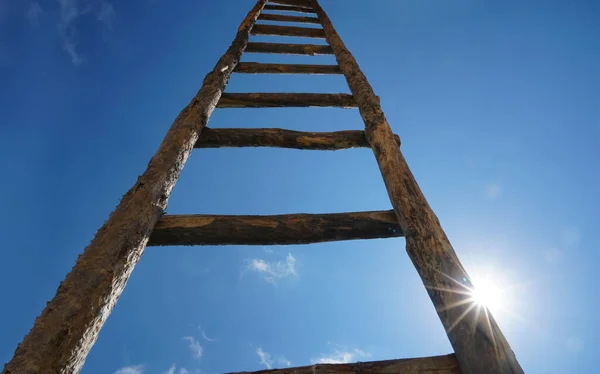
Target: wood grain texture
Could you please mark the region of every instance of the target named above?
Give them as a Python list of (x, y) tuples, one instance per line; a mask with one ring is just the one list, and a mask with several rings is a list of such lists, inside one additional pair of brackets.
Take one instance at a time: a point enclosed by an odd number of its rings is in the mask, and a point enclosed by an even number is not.
[[(365, 362), (334, 364), (317, 364), (310, 366), (296, 367), (256, 371), (252, 374), (360, 374), (462, 374), (454, 354), (449, 355), (415, 358)], [(232, 373), (233, 374), (240, 374), (248, 372)]]
[[(303, 150), (338, 150), (363, 147), (370, 147), (365, 137), (364, 131), (354, 130), (331, 132), (304, 132), (272, 128), (221, 128), (217, 129), (205, 128), (195, 146), (195, 148), (215, 148), (238, 147), (272, 147), (289, 148)], [(395, 137), (399, 147), (401, 141), (396, 134)]]
[(318, 24), (321, 22), (317, 19), (319, 18), (311, 17), (284, 15), (276, 14), (262, 13), (258, 18), (258, 20), (269, 21), (287, 22), (304, 23)]
[(276, 5), (269, 4), (265, 5), (264, 10), (285, 11), (297, 12), (306, 13), (315, 13), (313, 9), (297, 6), (290, 6)]
[(248, 44), (246, 51), (248, 53), (270, 53), (287, 54), (310, 55), (324, 55), (333, 54), (333, 51), (330, 46), (326, 45), (298, 44), (268, 43), (252, 42)]
[(253, 26), (252, 33), (254, 35), (284, 36), (298, 37), (319, 38), (325, 38), (323, 29), (317, 28), (311, 28), (288, 26), (271, 25), (263, 24)]
[(238, 73), (257, 74), (314, 74), (341, 74), (340, 68), (336, 65), (319, 65), (297, 64), (280, 64), (268, 63), (246, 62), (240, 62), (234, 71)]
[[(381, 108), (379, 100), (351, 53), (347, 49), (325, 13), (316, 0), (310, 0), (322, 23), (328, 43), (332, 46), (337, 61), (344, 74), (358, 105), (360, 113), (365, 123), (366, 136), (373, 150), (386, 186), (390, 200), (406, 237), (406, 250), (418, 272), (435, 307), (459, 362), (462, 371), (466, 374), (521, 374), (523, 371), (509, 345), (491, 314), (483, 312), (477, 314), (472, 304), (464, 301), (470, 296), (464, 294), (465, 287), (472, 288), (471, 280), (459, 260), (436, 216), (426, 200), (393, 137), (393, 133)], [(447, 291), (454, 290), (462, 293)]]
[(78, 259), (73, 268), (61, 283), (54, 297), (46, 306), (28, 333), (17, 347), (12, 358), (4, 367), (2, 374), (58, 373), (62, 374), (79, 372), (102, 327), (122, 292), (135, 266), (142, 254), (156, 223), (163, 214), (173, 187), (202, 130), (215, 107), (233, 70), (237, 64), (247, 44), (251, 29), (267, 0), (259, 0), (243, 21), (232, 44), (204, 80), (201, 88), (191, 102), (178, 115), (143, 174), (138, 179), (134, 186), (128, 191)]
[(393, 211), (382, 211), (326, 214), (299, 214), (260, 216), (210, 215), (167, 215), (162, 217), (157, 224), (147, 246), (210, 245), (288, 245), (350, 240), (401, 237), (402, 234)]
[(301, 93), (223, 93), (220, 100), (217, 105), (218, 108), (256, 108), (279, 107), (326, 107), (355, 108), (356, 104), (352, 96), (347, 94), (323, 94)]

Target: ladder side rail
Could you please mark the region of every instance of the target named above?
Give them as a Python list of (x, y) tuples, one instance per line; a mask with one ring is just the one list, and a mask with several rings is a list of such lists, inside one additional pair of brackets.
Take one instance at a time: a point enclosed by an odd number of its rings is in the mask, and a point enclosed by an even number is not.
[(230, 76), (240, 59), (247, 45), (250, 33), (267, 0), (258, 0), (239, 27), (235, 39), (211, 72), (207, 74), (199, 91), (189, 104), (178, 115), (144, 172), (133, 186), (123, 197), (118, 205), (77, 260), (76, 264), (61, 283), (54, 298), (49, 302), (34, 323), (32, 328), (17, 347), (12, 358), (4, 367), (2, 374), (47, 372), (58, 373), (78, 373), (81, 369), (89, 351), (97, 339), (98, 334), (121, 294), (136, 264), (140, 258), (157, 221), (164, 214), (170, 194), (190, 153), (218, 102)]
[(486, 310), (478, 313), (465, 294), (468, 288), (473, 288), (470, 278), (461, 263), (433, 211), (426, 200), (406, 162), (395, 140), (391, 129), (380, 106), (380, 102), (354, 58), (344, 44), (327, 15), (316, 0), (310, 0), (323, 26), (326, 38), (347, 81), (365, 124), (366, 137), (372, 148), (382, 175), (388, 194), (406, 239), (406, 250), (423, 282), (440, 318), (464, 374), (515, 374), (523, 372), (514, 354), (490, 312)]

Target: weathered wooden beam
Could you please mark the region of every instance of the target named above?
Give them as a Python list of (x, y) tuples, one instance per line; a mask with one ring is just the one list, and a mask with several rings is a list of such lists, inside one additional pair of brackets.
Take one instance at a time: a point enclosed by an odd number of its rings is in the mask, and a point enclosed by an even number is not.
[(274, 5), (269, 4), (265, 5), (264, 10), (286, 11), (296, 12), (307, 13), (314, 13), (316, 12), (312, 9), (303, 7), (295, 6), (290, 6)]
[[(263, 370), (252, 372), (252, 374), (354, 374), (354, 373), (367, 374), (462, 374), (454, 354), (449, 355), (415, 358), (351, 363), (331, 364), (316, 364), (311, 366), (295, 367), (280, 369)], [(233, 374), (245, 374), (250, 372), (230, 373)]]
[(2, 373), (79, 373), (88, 353), (124, 288), (136, 263), (140, 258), (156, 223), (163, 214), (173, 187), (204, 126), (211, 115), (230, 76), (246, 47), (251, 29), (267, 0), (259, 0), (250, 11), (239, 27), (234, 41), (212, 70), (205, 78), (202, 86), (191, 102), (178, 115), (143, 174), (138, 179), (134, 186), (124, 195), (119, 204), (77, 260), (76, 264), (61, 283), (54, 298), (49, 301), (29, 332), (17, 347), (12, 358), (4, 367)]
[(323, 29), (317, 28), (308, 28), (288, 26), (271, 25), (263, 24), (258, 24), (253, 27), (251, 34), (256, 35), (284, 36), (300, 37), (319, 38), (325, 38)]
[[(195, 148), (215, 148), (238, 147), (275, 147), (296, 149), (303, 150), (338, 150), (363, 147), (367, 148), (370, 147), (365, 137), (364, 131), (356, 130), (352, 130), (332, 132), (305, 132), (271, 128), (221, 128), (217, 129), (209, 128), (205, 128), (202, 132), (201, 136), (195, 145)], [(395, 137), (399, 147), (401, 141), (396, 134)]]
[(234, 72), (240, 73), (259, 74), (269, 73), (274, 74), (341, 74), (341, 71), (337, 65), (319, 65), (297, 64), (280, 64), (268, 63), (246, 62), (240, 62), (237, 66)]
[(406, 249), (424, 284), (453, 347), (462, 371), (466, 374), (482, 373), (491, 374), (519, 374), (523, 371), (508, 343), (489, 311), (476, 312), (477, 308), (467, 300), (470, 296), (465, 294), (466, 289), (473, 287), (470, 278), (463, 267), (432, 209), (425, 198), (394, 139), (392, 131), (381, 108), (379, 100), (354, 58), (344, 44), (325, 13), (316, 0), (310, 0), (322, 23), (328, 42), (332, 47), (338, 63), (358, 104), (360, 113), (365, 123), (366, 136), (372, 148), (384, 180), (390, 199), (406, 238)]
[(403, 236), (393, 211), (382, 211), (326, 214), (298, 214), (263, 216), (207, 215), (166, 215), (159, 220), (149, 240), (148, 246), (207, 245), (282, 245), (305, 244), (336, 241), (398, 237)]
[(311, 6), (308, 0), (269, 0), (267, 4), (272, 4), (272, 3), (291, 6), (297, 6), (305, 8), (311, 8)]
[(245, 52), (250, 53), (274, 53), (287, 54), (310, 55), (320, 55), (333, 54), (333, 51), (330, 46), (326, 45), (296, 44), (268, 43), (250, 42)]
[(319, 24), (320, 22), (318, 18), (312, 17), (294, 16), (288, 15), (272, 14), (266, 13), (262, 13), (258, 18), (258, 20), (269, 21), (287, 22), (306, 23)]
[(355, 108), (356, 104), (352, 96), (348, 94), (326, 94), (304, 93), (223, 93), (217, 105), (218, 108), (257, 108), (280, 107), (326, 107)]

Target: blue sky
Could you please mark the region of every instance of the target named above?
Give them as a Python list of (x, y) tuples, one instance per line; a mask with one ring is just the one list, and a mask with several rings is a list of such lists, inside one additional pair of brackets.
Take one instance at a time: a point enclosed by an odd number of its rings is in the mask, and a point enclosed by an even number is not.
[[(323, 6), (379, 96), (391, 126), (402, 138), (402, 149), (420, 185), (469, 273), (477, 278), (491, 278), (505, 290), (503, 306), (495, 315), (526, 373), (588, 373), (596, 371), (596, 352), (600, 343), (599, 281), (595, 264), (600, 260), (598, 236), (600, 137), (600, 6), (592, 1), (397, 1), (321, 0)], [(0, 0), (0, 161), (5, 214), (1, 217), (0, 291), (6, 304), (0, 310), (0, 360), (6, 363), (79, 254), (147, 164), (178, 111), (186, 105), (233, 38), (237, 27), (255, 1), (194, 1)], [(322, 361), (360, 361), (446, 354), (452, 349), (400, 238), (300, 246), (148, 248), (88, 357), (83, 373), (153, 374), (211, 373), (304, 365)], [(194, 150), (172, 195), (167, 213), (247, 214), (314, 213), (387, 209), (391, 208), (372, 153), (367, 148), (329, 153), (276, 149)], [(217, 109), (210, 121), (210, 127), (277, 127), (313, 132), (363, 128), (356, 109)], [(232, 76), (228, 92), (349, 92), (342, 76)], [(333, 57), (245, 55), (243, 61), (334, 63)], [(273, 36), (252, 39), (277, 42)]]

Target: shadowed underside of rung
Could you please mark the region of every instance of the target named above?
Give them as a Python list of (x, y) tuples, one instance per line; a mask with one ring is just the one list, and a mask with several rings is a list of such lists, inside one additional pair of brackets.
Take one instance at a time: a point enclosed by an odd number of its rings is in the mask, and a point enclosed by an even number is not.
[(346, 94), (325, 94), (303, 93), (223, 93), (217, 105), (217, 108), (256, 108), (279, 107), (328, 107), (351, 108), (356, 108), (357, 105), (352, 95)]
[(234, 72), (241, 73), (260, 74), (264, 73), (279, 74), (342, 74), (338, 65), (319, 65), (297, 64), (280, 64), (268, 63), (246, 62), (241, 62), (235, 67)]
[(251, 34), (256, 35), (285, 36), (298, 37), (319, 38), (325, 38), (324, 30), (319, 28), (313, 28), (273, 25), (261, 24), (260, 25), (256, 25), (251, 29)]
[(297, 44), (272, 43), (250, 42), (247, 46), (245, 52), (250, 53), (273, 53), (288, 54), (311, 55), (322, 55), (333, 54), (332, 48), (328, 45)]
[(148, 244), (150, 246), (198, 245), (279, 245), (302, 244), (350, 240), (401, 237), (402, 233), (393, 210), (381, 211), (325, 214), (299, 214), (260, 216), (222, 215), (166, 215), (161, 218), (155, 227)]
[(286, 6), (278, 5), (266, 4), (263, 9), (267, 10), (288, 11), (306, 13), (316, 13), (313, 9), (305, 7), (295, 6)]
[(290, 15), (270, 14), (266, 13), (262, 13), (258, 18), (258, 20), (268, 21), (291, 22), (302, 23), (306, 23), (319, 24), (320, 22), (318, 18), (312, 17), (296, 16)]
[[(326, 374), (342, 373), (349, 374), (357, 373), (366, 374), (392, 373), (405, 374), (462, 374), (455, 355), (450, 353), (449, 355), (391, 360), (335, 364), (316, 364), (311, 366), (295, 367), (279, 369), (264, 370), (253, 372), (253, 374)], [(229, 373), (232, 374), (243, 374), (241, 373)]]
[[(296, 131), (274, 128), (220, 128), (218, 129), (206, 128), (202, 132), (200, 138), (195, 144), (195, 148), (217, 148), (240, 147), (271, 147), (288, 148), (304, 150), (340, 150), (352, 148), (371, 148), (365, 136), (365, 132), (360, 130), (352, 130), (332, 132), (306, 132)], [(394, 135), (399, 146), (400, 144), (400, 139), (398, 135)]]

